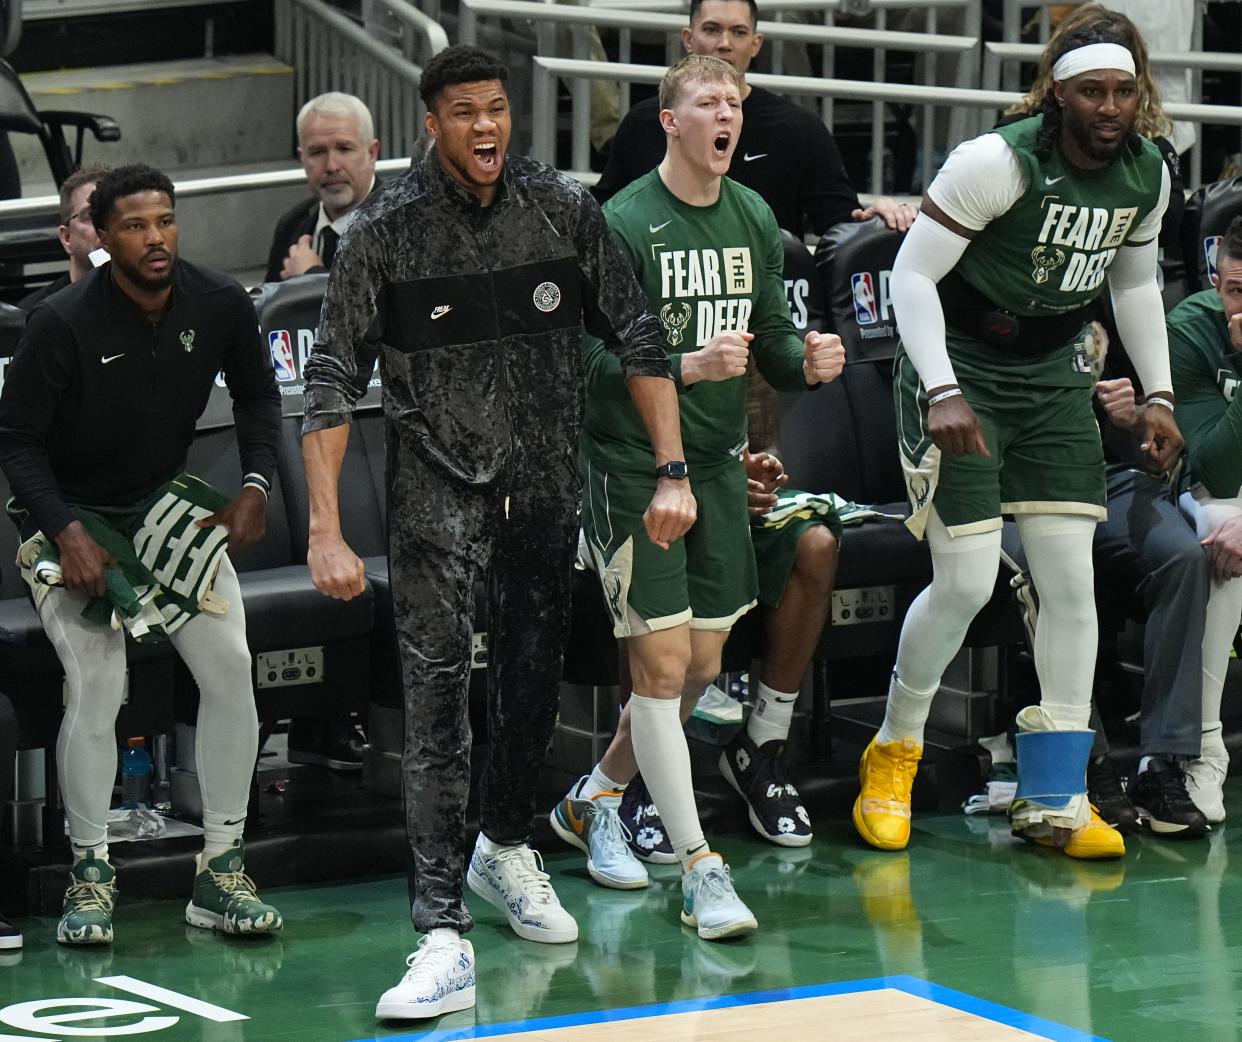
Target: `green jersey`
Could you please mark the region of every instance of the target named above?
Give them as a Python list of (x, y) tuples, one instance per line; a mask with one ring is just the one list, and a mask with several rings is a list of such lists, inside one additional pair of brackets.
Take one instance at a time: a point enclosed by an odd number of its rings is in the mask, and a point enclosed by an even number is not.
[(1025, 190), (1007, 211), (993, 219), (973, 239), (955, 268), (964, 279), (994, 303), (1019, 316), (1049, 315), (1076, 310), (1101, 294), (1108, 268), (1120, 249), (1161, 202), (1163, 162), (1156, 146), (1143, 138), (1137, 155), (1123, 145), (1110, 165), (1097, 171), (1075, 168), (1056, 146), (1045, 159), (1035, 153), (1035, 140), (1044, 118), (1036, 115), (994, 131), (1010, 146), (1025, 179)]
[[(688, 205), (669, 192), (655, 169), (613, 197), (603, 208), (607, 221), (631, 261), (652, 311), (659, 317), (679, 390), (682, 440), (692, 474), (708, 472), (736, 459), (747, 441), (746, 376), (716, 382), (700, 381), (685, 389), (681, 382), (681, 356), (705, 345), (723, 331), (748, 331), (756, 335), (749, 347), (763, 377), (778, 390), (805, 390), (802, 341), (791, 322), (783, 278), (784, 249), (774, 215), (760, 196), (725, 176), (717, 203), (703, 207)], [(584, 335), (582, 346), (587, 400), (581, 447), (588, 457), (607, 461), (609, 469), (650, 475), (655, 465), (648, 435), (630, 399), (619, 364), (598, 339)]]
[(1231, 342), (1221, 299), (1216, 290), (1206, 290), (1184, 299), (1166, 317), (1173, 385), (1177, 400), (1177, 421), (1186, 443), (1190, 482), (1202, 482), (1212, 496), (1225, 499), (1237, 496), (1242, 485), (1242, 393), (1242, 356)]

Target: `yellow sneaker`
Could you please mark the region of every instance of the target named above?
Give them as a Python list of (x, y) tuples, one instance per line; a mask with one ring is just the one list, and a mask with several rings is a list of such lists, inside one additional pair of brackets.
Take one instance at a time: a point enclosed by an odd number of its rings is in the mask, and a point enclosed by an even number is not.
[(912, 785), (922, 753), (922, 748), (910, 739), (879, 745), (874, 737), (861, 757), (859, 771), (861, 791), (853, 809), (853, 822), (860, 836), (870, 845), (883, 850), (902, 850), (908, 845), (910, 830)]
[(1124, 839), (1118, 831), (1101, 819), (1095, 806), (1091, 805), (1088, 823), (1072, 831), (1067, 845), (1058, 848), (1054, 838), (1050, 836), (1035, 837), (1032, 841), (1040, 845), (1059, 849), (1070, 858), (1085, 859), (1105, 859), (1122, 857), (1125, 853)]

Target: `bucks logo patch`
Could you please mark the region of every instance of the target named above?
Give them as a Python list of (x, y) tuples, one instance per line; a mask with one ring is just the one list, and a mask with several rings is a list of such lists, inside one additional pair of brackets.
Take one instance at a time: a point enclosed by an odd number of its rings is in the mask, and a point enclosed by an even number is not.
[(1050, 248), (1044, 245), (1040, 245), (1031, 251), (1031, 259), (1034, 265), (1032, 276), (1034, 282), (1041, 285), (1047, 282), (1052, 272), (1064, 264), (1066, 260), (1065, 252), (1058, 248)]
[(556, 309), (561, 300), (561, 292), (558, 286), (552, 282), (544, 282), (535, 288), (533, 296), (533, 303), (538, 310), (544, 313), (548, 313)]
[(677, 304), (667, 303), (661, 309), (659, 317), (665, 329), (669, 345), (675, 348), (681, 344), (692, 315), (691, 307), (687, 302)]
[(189, 329), (182, 331), (179, 335), (179, 339), (184, 349), (188, 353), (194, 349), (195, 330)]

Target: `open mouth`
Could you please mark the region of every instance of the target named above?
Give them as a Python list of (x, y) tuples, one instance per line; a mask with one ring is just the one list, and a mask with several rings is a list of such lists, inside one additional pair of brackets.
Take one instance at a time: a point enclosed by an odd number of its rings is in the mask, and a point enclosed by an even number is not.
[(169, 254), (163, 251), (156, 251), (147, 255), (145, 259), (146, 263), (150, 266), (160, 270), (165, 268), (169, 265), (171, 258)]
[(715, 138), (713, 144), (716, 153), (720, 156), (724, 156), (728, 149), (731, 138), (729, 134), (722, 133)]
[(476, 162), (486, 171), (493, 171), (497, 169), (500, 157), (497, 143), (493, 141), (486, 141), (475, 144), (473, 152)]

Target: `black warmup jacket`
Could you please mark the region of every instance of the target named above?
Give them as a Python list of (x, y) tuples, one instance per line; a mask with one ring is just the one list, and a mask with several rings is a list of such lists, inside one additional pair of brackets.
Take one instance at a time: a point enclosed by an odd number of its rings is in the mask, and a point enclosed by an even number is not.
[(315, 347), (305, 369), (304, 432), (346, 424), (379, 358), (387, 419), (404, 445), (460, 486), (522, 488), (539, 483), (548, 473), (574, 473), (573, 453), (581, 423), (583, 394), (579, 344), (584, 325), (620, 358), (626, 376), (672, 377), (659, 322), (650, 312), (630, 264), (610, 232), (598, 205), (577, 182), (527, 157), (506, 156), (498, 197), (486, 208), (445, 173), (434, 147), (422, 161), (381, 189), (345, 230), (330, 274)]
[[(773, 211), (779, 227), (802, 238), (808, 230), (819, 236), (835, 223), (852, 220), (852, 211), (861, 205), (850, 183), (838, 145), (822, 121), (813, 113), (772, 92), (754, 86), (742, 104), (742, 128), (727, 176), (758, 193)], [(633, 106), (623, 118), (612, 141), (608, 163), (592, 193), (601, 205), (634, 180), (658, 166), (666, 152), (666, 137), (658, 118), (658, 100), (652, 97)]]
[(114, 282), (109, 263), (47, 299), (32, 311), (0, 393), (0, 461), (18, 504), (30, 513), (31, 521), (50, 538), (74, 519), (67, 505), (112, 506), (135, 503), (181, 472), (200, 417), (220, 371), (232, 396), (243, 472), (274, 478), (280, 421), (280, 402), (269, 349), (260, 337), (255, 310), (242, 286), (226, 276), (180, 259), (176, 260), (169, 309), (153, 324)]

